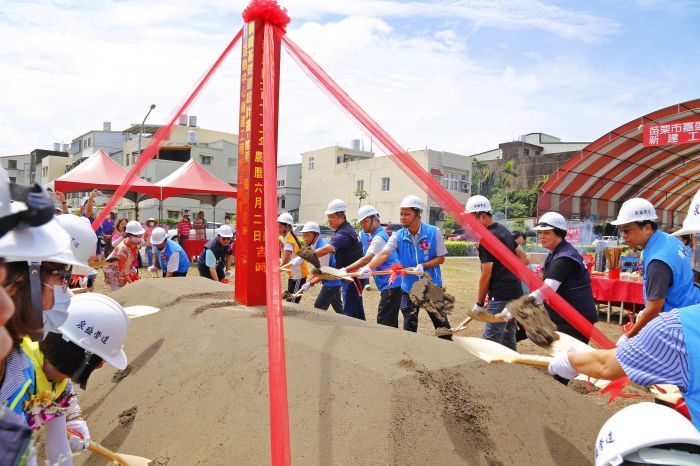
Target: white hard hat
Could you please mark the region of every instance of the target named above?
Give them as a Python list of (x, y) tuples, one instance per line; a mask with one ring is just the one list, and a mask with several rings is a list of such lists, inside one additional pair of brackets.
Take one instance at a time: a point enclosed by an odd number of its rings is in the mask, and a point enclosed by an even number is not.
[(283, 213), (278, 216), (277, 222), (285, 224), (292, 225), (294, 222), (292, 215), (288, 213)]
[(55, 218), (47, 223), (36, 227), (15, 228), (0, 238), (0, 256), (9, 262), (29, 261), (40, 262), (64, 251), (71, 251), (71, 238)]
[(217, 230), (217, 234), (222, 237), (228, 238), (232, 238), (233, 236), (233, 231), (230, 225), (225, 224), (220, 226)]
[(167, 239), (168, 235), (165, 229), (161, 227), (155, 227), (151, 233), (150, 240), (151, 245), (159, 245), (163, 243)]
[(91, 256), (95, 255), (97, 244), (97, 236), (91, 226), (89, 219), (85, 217), (81, 217), (71, 214), (67, 214), (56, 217), (56, 220), (71, 237), (71, 250), (66, 250), (46, 258), (45, 261), (73, 265), (73, 274), (80, 275), (94, 275), (98, 271), (88, 266), (88, 261)]
[(556, 212), (547, 212), (541, 216), (537, 224), (532, 230), (540, 231), (558, 229), (563, 230), (567, 230), (567, 223), (564, 217), (560, 214)]
[(307, 232), (311, 232), (320, 234), (320, 226), (315, 222), (310, 221), (305, 223), (301, 231), (302, 233)]
[(368, 217), (372, 216), (379, 215), (379, 213), (376, 208), (370, 205), (365, 205), (367, 206), (362, 206), (358, 211), (358, 216), (357, 221), (361, 221)]
[(85, 350), (98, 356), (119, 370), (127, 367), (127, 358), (123, 350), (123, 346), (127, 336), (130, 320), (126, 309), (113, 299), (107, 296), (97, 293), (84, 293), (73, 297), (68, 308), (68, 316), (66, 321), (57, 329), (63, 336)]
[[(667, 464), (671, 465), (688, 464), (700, 464), (700, 455), (679, 449), (679, 444), (700, 446), (700, 434), (693, 424), (681, 414), (666, 406), (647, 402), (643, 402), (629, 406), (615, 413), (602, 427), (598, 435), (595, 447), (595, 466), (617, 466), (626, 461), (643, 464)], [(652, 461), (660, 455), (667, 459), (663, 462)]]
[(425, 206), (422, 200), (418, 197), (414, 195), (409, 195), (404, 197), (401, 202), (399, 208), (411, 208), (420, 210), (424, 210)]
[(647, 200), (642, 198), (633, 198), (624, 202), (621, 207), (616, 220), (610, 223), (613, 225), (621, 225), (636, 222), (650, 221), (657, 220), (657, 217), (654, 206)]
[(492, 207), (490, 201), (484, 196), (480, 195), (476, 195), (470, 197), (467, 201), (465, 208), (467, 213), (484, 212), (492, 212)]
[(677, 236), (678, 236), (696, 233), (700, 233), (700, 189), (695, 195), (690, 204), (688, 213), (683, 223), (683, 227), (679, 230), (671, 234)]
[(346, 203), (340, 199), (334, 199), (329, 203), (325, 214), (328, 215), (340, 212), (345, 212), (347, 209)]
[(146, 233), (142, 225), (137, 221), (133, 220), (128, 222), (125, 228), (125, 232), (129, 234), (138, 235)]

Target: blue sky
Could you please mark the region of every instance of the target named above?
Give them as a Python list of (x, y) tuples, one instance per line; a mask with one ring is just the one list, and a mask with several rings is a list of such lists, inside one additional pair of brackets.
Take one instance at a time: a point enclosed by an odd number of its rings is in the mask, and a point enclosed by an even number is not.
[[(282, 0), (293, 20), (288, 35), (303, 48), (406, 149), (431, 148), (466, 154), (478, 153), (529, 132), (543, 131), (573, 141), (591, 140), (636, 117), (665, 106), (699, 97), (700, 1), (624, 0), (620, 1), (474, 0), (427, 1), (365, 0)], [(4, 89), (0, 115), (0, 155), (26, 153), (36, 148), (51, 148), (53, 142), (66, 142), (109, 119), (116, 130), (141, 120), (151, 102), (158, 104), (148, 121), (162, 124), (241, 25), (240, 14), (247, 1), (237, 0), (5, 1), (0, 12), (0, 67), (0, 89)], [(336, 144), (349, 145), (351, 138), (367, 138), (283, 54), (279, 162), (297, 162), (301, 152)], [(241, 52), (237, 49), (191, 110), (204, 128), (237, 132), (238, 63)]]

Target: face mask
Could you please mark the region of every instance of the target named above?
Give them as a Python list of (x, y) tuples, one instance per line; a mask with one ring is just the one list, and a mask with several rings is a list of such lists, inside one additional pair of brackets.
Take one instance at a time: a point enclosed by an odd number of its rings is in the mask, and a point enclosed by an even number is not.
[(61, 285), (55, 285), (53, 286), (45, 284), (43, 285), (53, 289), (54, 297), (54, 302), (53, 307), (49, 310), (42, 311), (43, 322), (44, 338), (50, 332), (58, 332), (58, 328), (65, 322), (68, 316), (67, 310), (70, 304), (73, 294), (70, 290), (66, 289)]
[(132, 243), (138, 245), (142, 243), (143, 242), (143, 238), (133, 238), (132, 236), (131, 241)]

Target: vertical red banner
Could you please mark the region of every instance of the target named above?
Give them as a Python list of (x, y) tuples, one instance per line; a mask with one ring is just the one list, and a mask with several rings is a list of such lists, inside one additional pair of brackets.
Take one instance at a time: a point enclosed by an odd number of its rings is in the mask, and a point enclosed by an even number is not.
[[(236, 250), (235, 299), (242, 304), (250, 306), (266, 304), (265, 224), (264, 217), (263, 132), (263, 77), (262, 72), (264, 36), (264, 19), (255, 19), (244, 26), (242, 45), (238, 161), (237, 233)], [(279, 38), (275, 44), (276, 58), (276, 75), (279, 75)], [(278, 81), (275, 90), (275, 103), (279, 103), (279, 86)], [(277, 136), (278, 111), (275, 115), (275, 136)]]

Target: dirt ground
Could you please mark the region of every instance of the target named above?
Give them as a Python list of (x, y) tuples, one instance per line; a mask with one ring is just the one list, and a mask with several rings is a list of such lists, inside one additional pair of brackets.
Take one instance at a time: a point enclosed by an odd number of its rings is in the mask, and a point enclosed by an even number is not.
[[(374, 324), (379, 293), (366, 290), (364, 297), (368, 323), (311, 309), (316, 289), (299, 304), (285, 305), (285, 327), (292, 458), (293, 464), (592, 464), (594, 439), (601, 425), (620, 405), (618, 401), (609, 406), (601, 398), (581, 394), (556, 382), (542, 370), (526, 366), (485, 364), (450, 342), (438, 340), (424, 311), (420, 313), (419, 335)], [(158, 465), (269, 464), (269, 442), (267, 368), (267, 339), (264, 309), (235, 306), (232, 287), (194, 276), (181, 279), (144, 279), (111, 295), (124, 305), (147, 304), (163, 308), (155, 315), (133, 320), (125, 350), (130, 360), (127, 371), (99, 370), (91, 377), (88, 390), (79, 396), (94, 439), (113, 450), (154, 459)], [(475, 259), (448, 259), (442, 271), (449, 291), (458, 298), (451, 320), (455, 326), (463, 319), (464, 309), (473, 305), (479, 265)], [(108, 464), (97, 457), (83, 455), (77, 464)], [(463, 334), (479, 336), (482, 325), (472, 322)], [(616, 325), (597, 324), (613, 338), (619, 333)], [(540, 352), (534, 345), (524, 341), (518, 349), (524, 353)]]

